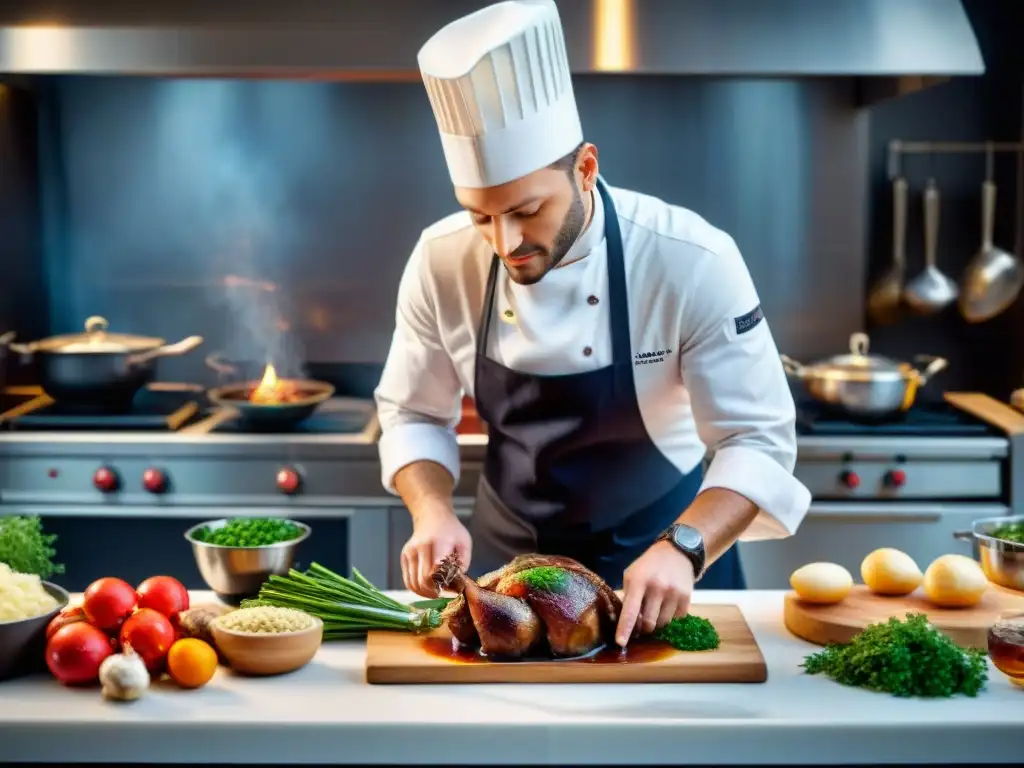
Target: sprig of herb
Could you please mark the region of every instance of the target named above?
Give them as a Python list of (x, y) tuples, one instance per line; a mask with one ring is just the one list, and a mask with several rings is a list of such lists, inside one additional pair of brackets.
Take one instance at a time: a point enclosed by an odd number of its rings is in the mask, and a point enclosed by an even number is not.
[(390, 598), (368, 581), (357, 569), (353, 568), (353, 579), (348, 579), (314, 562), (305, 573), (292, 568), (287, 575), (273, 575), (265, 582), (256, 598), (242, 602), (242, 607), (266, 605), (298, 609), (322, 619), (324, 623), (324, 640), (331, 640), (363, 637), (371, 630), (387, 630), (413, 632), (424, 632), (439, 627), (441, 623), (440, 612), (434, 608), (418, 609)]
[(720, 638), (713, 624), (705, 618), (689, 614), (684, 617), (675, 618), (654, 633), (654, 638), (669, 644), (678, 650), (685, 651), (702, 651), (718, 649), (720, 642)]
[(56, 574), (64, 573), (64, 566), (53, 561), (56, 552), (53, 545), (58, 537), (54, 534), (48, 534), (43, 531), (41, 520), (36, 516), (0, 516), (0, 562), (6, 563), (13, 571), (26, 574), (34, 574), (45, 580)]
[(958, 694), (974, 697), (984, 688), (988, 674), (986, 655), (981, 649), (964, 649), (958, 646), (946, 635), (929, 624), (926, 615), (908, 613), (905, 620), (891, 618), (887, 621), (870, 625), (845, 645), (833, 645), (807, 657), (802, 665), (808, 674), (824, 674), (842, 684), (891, 694), (900, 697), (949, 697)]

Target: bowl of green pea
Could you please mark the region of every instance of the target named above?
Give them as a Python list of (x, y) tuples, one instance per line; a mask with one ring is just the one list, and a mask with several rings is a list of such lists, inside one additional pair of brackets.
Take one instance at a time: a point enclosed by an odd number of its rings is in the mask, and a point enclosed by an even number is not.
[(311, 533), (310, 526), (297, 521), (274, 517), (236, 517), (207, 521), (198, 524), (185, 531), (185, 538), (191, 545), (199, 572), (206, 584), (222, 601), (237, 605), (243, 600), (255, 597), (266, 580), (272, 575), (285, 575), (293, 566), (297, 548)]

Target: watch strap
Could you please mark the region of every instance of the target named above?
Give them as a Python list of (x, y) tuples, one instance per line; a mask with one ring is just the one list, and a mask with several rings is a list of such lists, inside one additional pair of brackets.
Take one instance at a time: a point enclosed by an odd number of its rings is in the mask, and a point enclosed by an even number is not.
[(702, 537), (700, 539), (700, 545), (695, 549), (681, 545), (675, 538), (676, 531), (683, 528), (693, 531), (699, 535), (696, 529), (681, 523), (674, 523), (666, 529), (659, 535), (658, 540), (667, 540), (679, 551), (690, 559), (694, 572), (694, 583), (699, 582), (706, 570), (706, 554)]

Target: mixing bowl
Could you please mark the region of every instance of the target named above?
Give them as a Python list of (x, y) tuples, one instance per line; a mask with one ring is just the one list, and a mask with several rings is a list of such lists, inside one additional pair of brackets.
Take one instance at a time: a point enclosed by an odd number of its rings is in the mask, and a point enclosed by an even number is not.
[(293, 565), (297, 548), (311, 533), (311, 527), (295, 520), (290, 521), (302, 531), (297, 538), (287, 541), (263, 546), (235, 547), (210, 544), (197, 540), (193, 534), (205, 527), (215, 529), (226, 525), (230, 519), (223, 518), (197, 524), (185, 532), (185, 538), (190, 542), (199, 572), (207, 586), (223, 601), (236, 605), (245, 599), (255, 597), (269, 576), (286, 574)]
[(10, 621), (0, 621), (0, 681), (45, 670), (46, 629), (50, 622), (70, 601), (69, 593), (60, 586), (43, 580), (42, 585), (47, 592), (57, 600), (57, 606), (47, 613), (25, 619)]

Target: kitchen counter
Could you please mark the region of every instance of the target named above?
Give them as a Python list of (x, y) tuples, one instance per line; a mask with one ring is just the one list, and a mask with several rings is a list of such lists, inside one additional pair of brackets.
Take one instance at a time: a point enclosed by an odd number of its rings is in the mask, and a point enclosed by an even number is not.
[[(223, 668), (206, 688), (191, 692), (157, 684), (140, 702), (119, 705), (103, 701), (98, 690), (65, 689), (47, 676), (0, 683), (0, 762), (131, 762), (288, 764), (393, 763), (452, 764), (686, 764), (1019, 763), (1024, 749), (1024, 693), (993, 668), (987, 690), (975, 699), (909, 700), (843, 687), (824, 677), (804, 675), (798, 665), (816, 647), (791, 637), (781, 622), (783, 592), (699, 593), (698, 602), (738, 603), (751, 626), (767, 662), (770, 676), (765, 684), (368, 686), (363, 679), (364, 646), (361, 642), (327, 643), (310, 665), (291, 675), (274, 678), (241, 678)], [(196, 593), (194, 601), (210, 599), (210, 594)]]

